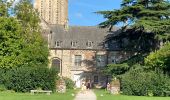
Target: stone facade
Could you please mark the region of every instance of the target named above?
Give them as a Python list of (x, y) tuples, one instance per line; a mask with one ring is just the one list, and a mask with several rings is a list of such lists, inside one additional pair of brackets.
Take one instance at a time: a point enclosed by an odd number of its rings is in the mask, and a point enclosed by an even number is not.
[(48, 40), (48, 44), (50, 52), (49, 61), (50, 59), (49, 67), (53, 67), (58, 69), (60, 73), (58, 74), (62, 77), (67, 77), (71, 79), (75, 82), (76, 87), (81, 87), (82, 82), (85, 82), (90, 83), (91, 86), (99, 87), (104, 87), (108, 81), (108, 77), (104, 76), (101, 71), (107, 64), (116, 63), (117, 63), (129, 57), (131, 53), (123, 52), (121, 51), (117, 42), (113, 41), (108, 42), (108, 38), (115, 33), (118, 29), (115, 27), (113, 27), (113, 30), (110, 34), (107, 29), (103, 29), (99, 28), (96, 26), (70, 26), (64, 27), (67, 25), (68, 13), (68, 0), (36, 0), (34, 5), (40, 14), (41, 20), (41, 26), (43, 30), (42, 33), (44, 37)]
[[(92, 83), (94, 83), (94, 76), (96, 76), (99, 78), (95, 80), (98, 81), (106, 81), (104, 80), (98, 80), (101, 79), (102, 75), (98, 75), (101, 73), (99, 72), (97, 72), (96, 59), (95, 57), (97, 54), (102, 55), (106, 55), (107, 52), (105, 51), (86, 50), (60, 50), (56, 49), (54, 50), (50, 50), (50, 56), (49, 58), (51, 62), (50, 64), (56, 59), (60, 61), (60, 66), (56, 66), (56, 67), (60, 67), (60, 75), (66, 77), (71, 78), (77, 85), (77, 87), (80, 87), (82, 82), (85, 81), (85, 82), (90, 81)], [(75, 65), (75, 57), (76, 55), (80, 55), (81, 57), (81, 61), (79, 66)], [(53, 65), (49, 65), (51, 66)], [(96, 83), (98, 83), (97, 81)], [(106, 62), (106, 59), (105, 60)]]
[[(50, 54), (49, 58), (50, 60), (50, 64), (49, 66), (55, 67), (59, 67), (60, 71), (60, 75), (64, 77), (67, 77), (71, 79), (75, 82), (76, 86), (79, 87), (81, 86), (82, 82), (90, 82), (92, 86), (99, 87), (105, 87), (107, 83), (109, 80), (106, 76), (102, 74), (101, 69), (105, 67), (108, 63), (115, 63), (120, 61), (126, 59), (127, 55), (127, 53), (125, 53), (118, 51), (112, 51), (94, 50), (72, 50), (66, 49), (68, 50), (62, 49), (52, 49), (51, 51), (50, 49)], [(76, 57), (75, 59), (76, 54), (81, 56), (81, 63), (78, 67), (75, 62)], [(97, 56), (99, 55), (106, 56), (102, 58), (100, 62), (99, 63)], [(55, 64), (56, 61), (61, 62), (56, 65)], [(129, 53), (128, 53), (129, 55), (131, 54)], [(98, 66), (101, 65), (103, 66)]]
[(35, 0), (34, 8), (38, 10), (39, 14), (43, 20), (44, 20), (49, 24), (54, 24), (67, 25), (68, 23), (68, 0)]

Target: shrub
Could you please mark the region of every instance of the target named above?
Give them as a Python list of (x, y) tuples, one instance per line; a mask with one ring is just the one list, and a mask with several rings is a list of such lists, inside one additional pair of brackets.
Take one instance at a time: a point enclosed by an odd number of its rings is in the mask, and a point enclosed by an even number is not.
[(129, 71), (129, 72), (124, 75), (123, 76), (121, 82), (121, 86), (123, 93), (123, 94), (130, 95), (145, 96), (149, 95), (150, 97), (151, 95), (158, 96), (162, 96), (164, 95), (164, 91), (169, 91), (170, 89), (169, 87), (170, 85), (169, 77), (167, 77), (162, 74), (158, 74), (152, 71), (153, 72), (148, 72), (144, 71), (144, 69), (140, 67), (136, 67), (138, 68), (134, 68)]
[(0, 85), (0, 91), (6, 91), (6, 89), (4, 85)]
[(170, 43), (166, 43), (162, 48), (157, 51), (149, 53), (151, 54), (145, 58), (145, 63), (148, 67), (148, 69), (157, 70), (158, 72), (163, 71), (166, 73), (169, 73), (170, 75)]
[(129, 68), (128, 64), (124, 63), (122, 64), (109, 64), (104, 68), (103, 72), (107, 75), (111, 75), (115, 76), (124, 74), (125, 72), (129, 70), (130, 66)]
[(66, 86), (67, 89), (73, 89), (75, 85), (73, 81), (69, 78), (64, 77), (63, 79), (64, 79)]
[(7, 89), (16, 91), (17, 92), (28, 92), (33, 89), (41, 88), (45, 90), (54, 90), (55, 88), (55, 84), (57, 76), (55, 71), (52, 70), (45, 67), (18, 67), (20, 68), (6, 69), (0, 69), (2, 73), (1, 77), (2, 76), (3, 76), (0, 80), (1, 84), (5, 84), (4, 85)]

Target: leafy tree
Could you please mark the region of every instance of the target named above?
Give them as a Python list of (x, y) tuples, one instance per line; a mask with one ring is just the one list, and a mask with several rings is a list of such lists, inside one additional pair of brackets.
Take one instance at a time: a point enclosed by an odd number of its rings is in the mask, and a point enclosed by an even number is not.
[(0, 17), (0, 60), (0, 67), (16, 67), (25, 66), (29, 67), (36, 66), (41, 66), (39, 65), (47, 66), (48, 62), (48, 51), (47, 42), (45, 41), (44, 40), (41, 34), (41, 30), (39, 26), (39, 19), (36, 12), (33, 9), (33, 7), (29, 0), (22, 0), (16, 7), (15, 12), (16, 18), (13, 18), (9, 16), (5, 17)]
[(155, 70), (158, 72), (162, 72), (163, 71), (165, 73), (169, 73), (170, 75), (170, 43), (166, 43), (160, 50), (153, 52), (149, 53), (151, 54), (145, 58), (145, 63), (148, 67), (145, 68)]
[(15, 13), (17, 18), (20, 22), (21, 23), (24, 30), (25, 46), (24, 51), (25, 53), (23, 55), (25, 59), (25, 61), (30, 63), (31, 65), (32, 66), (38, 64), (42, 64), (47, 66), (48, 62), (48, 52), (47, 41), (45, 41), (41, 34), (41, 30), (39, 24), (40, 20), (37, 12), (34, 10), (33, 5), (32, 5), (30, 0), (21, 0), (20, 3), (17, 4), (15, 8)]
[(124, 64), (110, 64), (105, 67), (103, 71), (105, 73), (103, 74), (109, 75), (113, 75), (115, 77), (119, 75), (121, 75), (128, 71), (130, 68), (126, 63), (122, 63)]
[(9, 16), (9, 12), (8, 14), (9, 9), (11, 6), (13, 2), (13, 0), (0, 0), (0, 17), (5, 16), (5, 17)]
[(142, 53), (149, 52), (158, 48), (159, 48), (160, 39), (161, 40), (167, 40), (169, 39), (170, 27), (170, 11), (169, 13), (170, 7), (170, 2), (167, 0), (123, 0), (120, 9), (111, 11), (102, 11), (96, 12), (103, 15), (105, 19), (107, 20), (99, 24), (99, 26), (104, 28), (108, 27), (111, 30), (113, 26), (121, 23), (122, 25), (121, 32), (117, 35), (112, 38), (115, 39), (120, 39), (121, 42), (123, 38), (127, 38), (129, 41), (129, 45), (122, 47), (126, 50), (129, 49), (127, 50), (137, 51), (138, 53)]
[(29, 29), (29, 28), (33, 31), (39, 31), (38, 29), (40, 28), (39, 25), (40, 20), (38, 14), (35, 9), (34, 10), (32, 3), (31, 5), (31, 0), (20, 0), (20, 2), (14, 7), (16, 8), (14, 8), (17, 19), (20, 20), (24, 28), (25, 26), (25, 29)]
[(2, 0), (0, 0), (0, 16), (6, 16), (7, 12), (6, 1)]
[(12, 18), (6, 18), (0, 17), (0, 46), (0, 67), (11, 67), (20, 66), (18, 65), (22, 64), (22, 60), (19, 56), (21, 55), (23, 47), (23, 41), (24, 43), (22, 36), (22, 32), (21, 28), (22, 30), (21, 24), (18, 23), (16, 19)]

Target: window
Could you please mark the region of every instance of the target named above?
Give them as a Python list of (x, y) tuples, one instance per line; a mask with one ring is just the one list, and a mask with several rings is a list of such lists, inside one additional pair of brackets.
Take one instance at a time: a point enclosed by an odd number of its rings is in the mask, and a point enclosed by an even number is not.
[(97, 67), (104, 67), (106, 64), (106, 56), (104, 55), (97, 55), (96, 57)]
[(61, 45), (62, 41), (56, 41), (55, 43), (55, 47), (61, 47)]
[(72, 47), (77, 47), (77, 42), (76, 41), (72, 41), (71, 44)]
[(111, 63), (115, 64), (116, 62), (116, 57), (115, 56), (111, 56), (110, 60), (111, 58)]
[(82, 56), (80, 55), (75, 55), (75, 59), (74, 64), (76, 66), (81, 66)]
[(86, 44), (86, 45), (88, 48), (92, 48), (93, 46), (93, 42), (92, 41), (88, 41)]
[(60, 65), (61, 63), (59, 59), (54, 59), (52, 60), (52, 64), (51, 68), (53, 68), (55, 70), (60, 71)]
[(94, 76), (94, 83), (98, 83), (98, 76)]

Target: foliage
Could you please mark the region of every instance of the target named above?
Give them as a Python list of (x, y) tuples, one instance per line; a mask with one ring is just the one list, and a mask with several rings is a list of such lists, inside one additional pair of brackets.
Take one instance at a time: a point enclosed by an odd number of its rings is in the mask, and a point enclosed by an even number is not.
[(73, 81), (69, 78), (64, 77), (63, 79), (64, 79), (66, 86), (67, 89), (73, 89), (75, 86), (74, 81)]
[(2, 91), (6, 91), (6, 87), (4, 85), (0, 85), (0, 93)]
[(114, 76), (121, 75), (128, 71), (130, 67), (125, 63), (121, 64), (109, 64), (104, 68), (103, 72), (107, 75), (113, 75)]
[(145, 52), (149, 52), (156, 49), (159, 45), (159, 40), (166, 40), (169, 38), (170, 28), (170, 12), (169, 14), (170, 6), (170, 2), (167, 0), (123, 0), (121, 6), (121, 8), (117, 10), (107, 11), (102, 11), (96, 12), (103, 15), (106, 20), (107, 21), (102, 22), (99, 26), (105, 28), (105, 27), (109, 27), (111, 31), (113, 26), (118, 24), (123, 26), (122, 27), (121, 32), (113, 37), (113, 39), (120, 39), (121, 42), (124, 38), (125, 38), (129, 40), (129, 42), (127, 46), (122, 48), (124, 48), (129, 50), (136, 51), (141, 53)]
[(5, 86), (5, 88), (17, 91), (18, 92), (27, 92), (32, 89), (36, 89), (39, 88), (52, 90), (55, 89), (55, 82), (56, 76), (57, 78), (56, 72), (43, 66), (48, 66), (48, 50), (47, 43), (44, 39), (41, 34), (41, 30), (39, 24), (40, 21), (38, 15), (35, 10), (34, 10), (30, 0), (21, 0), (15, 7), (14, 17), (11, 17), (9, 13), (9, 9), (12, 9), (10, 5), (14, 2), (8, 2), (11, 0), (0, 0), (0, 77), (1, 75), (0, 84), (1, 84)]
[(0, 17), (3, 17), (1, 16), (5, 17), (9, 16), (8, 12), (10, 7), (11, 7), (11, 6), (13, 2), (13, 0), (0, 0)]
[(9, 67), (7, 68), (26, 66), (34, 67), (37, 66), (42, 66), (40, 65), (47, 66), (48, 64), (48, 50), (47, 43), (42, 36), (41, 33), (39, 26), (39, 19), (36, 13), (33, 9), (32, 5), (28, 0), (24, 0), (18, 4), (15, 10), (16, 18), (10, 17), (0, 17), (0, 60), (0, 67)]
[(140, 54), (136, 55), (135, 55), (126, 60), (120, 63), (126, 63), (130, 66), (132, 66), (138, 63), (139, 64), (143, 64), (144, 62), (145, 55)]
[(170, 78), (165, 76), (162, 74), (158, 74), (153, 71), (148, 71), (150, 72), (144, 71), (145, 70), (141, 67), (143, 66), (136, 65), (136, 67), (134, 67), (127, 73), (123, 76), (121, 82), (121, 86), (123, 94), (130, 95), (145, 96), (149, 95), (150, 97), (151, 95), (158, 96), (164, 96), (164, 92), (170, 90)]
[(160, 50), (153, 52), (151, 52), (149, 56), (145, 58), (145, 63), (148, 67), (146, 68), (158, 71), (163, 71), (167, 73), (169, 73), (170, 71), (170, 43), (166, 43)]
[(17, 5), (15, 8), (15, 13), (17, 18), (20, 22), (23, 28), (24, 40), (25, 40), (24, 42), (25, 46), (23, 50), (25, 53), (24, 52), (23, 57), (25, 62), (23, 63), (28, 63), (29, 61), (29, 65), (27, 66), (36, 66), (43, 65), (47, 66), (48, 64), (48, 48), (47, 41), (45, 41), (41, 34), (41, 30), (39, 24), (40, 20), (38, 16), (38, 14), (34, 9), (32, 3), (31, 5), (31, 0), (21, 0)]
[(41, 67), (18, 67), (11, 69), (0, 68), (0, 75), (1, 77), (0, 82), (1, 82), (0, 84), (3, 84), (7, 89), (11, 90), (15, 90), (17, 92), (28, 92), (33, 89), (41, 88), (45, 90), (55, 90), (56, 79), (57, 77), (56, 72), (50, 69), (41, 66)]
[(22, 58), (19, 56), (22, 54), (22, 50), (24, 46), (23, 36), (22, 34), (22, 30), (21, 30), (22, 28), (20, 24), (13, 18), (4, 18), (0, 17), (0, 23), (1, 21), (0, 28), (0, 60), (1, 58), (0, 63), (0, 67), (14, 67), (22, 65)]
[[(31, 5), (31, 0), (20, 0), (20, 2), (16, 5), (14, 11), (15, 9), (15, 13), (18, 20), (20, 20), (20, 21), (25, 29), (25, 31), (28, 31), (33, 34), (34, 32), (39, 31), (38, 29), (40, 28), (39, 25), (40, 20), (38, 14), (33, 7), (32, 3)], [(31, 31), (29, 30), (31, 27)]]

